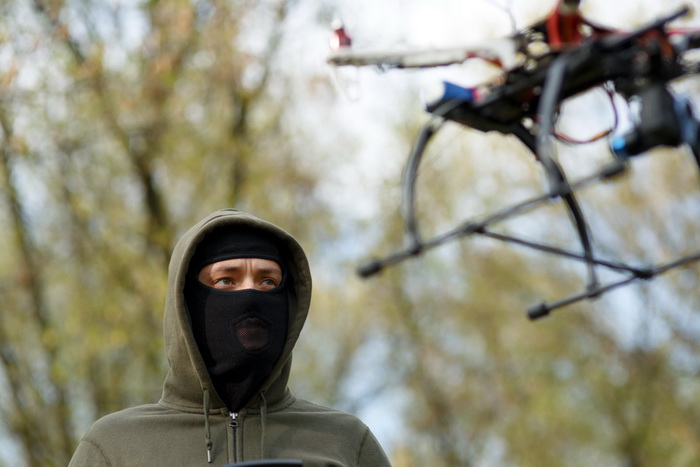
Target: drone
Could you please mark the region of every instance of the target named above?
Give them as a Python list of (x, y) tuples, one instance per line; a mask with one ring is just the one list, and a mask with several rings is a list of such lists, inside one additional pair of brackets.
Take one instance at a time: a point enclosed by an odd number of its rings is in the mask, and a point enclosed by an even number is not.
[[(630, 159), (656, 147), (689, 147), (700, 169), (700, 121), (695, 117), (691, 103), (686, 97), (677, 97), (669, 89), (669, 84), (678, 78), (700, 72), (700, 63), (687, 59), (685, 52), (700, 48), (700, 32), (672, 29), (669, 23), (690, 13), (687, 7), (632, 31), (623, 32), (600, 26), (588, 21), (581, 12), (580, 0), (560, 0), (544, 20), (504, 39), (466, 48), (431, 49), (394, 52), (356, 51), (342, 23), (334, 22), (328, 63), (334, 67), (375, 67), (382, 70), (439, 67), (463, 63), (469, 60), (483, 60), (501, 70), (498, 78), (474, 87), (465, 87), (452, 82), (443, 82), (439, 92), (427, 99), (425, 106), (430, 118), (421, 131), (407, 160), (403, 181), (403, 219), (408, 245), (393, 254), (361, 264), (356, 272), (365, 279), (394, 264), (461, 237), (478, 235), (516, 244), (585, 263), (587, 279), (584, 291), (550, 303), (543, 302), (527, 309), (527, 315), (532, 321), (548, 315), (554, 310), (586, 299), (595, 299), (616, 288), (641, 280), (647, 280), (700, 259), (700, 252), (648, 267), (603, 259), (593, 247), (589, 225), (577, 199), (576, 192), (585, 186), (611, 178), (625, 171)], [(470, 219), (448, 231), (430, 238), (421, 237), (416, 211), (416, 183), (418, 168), (429, 141), (447, 120), (480, 131), (515, 136), (534, 156), (545, 170), (546, 193), (512, 205), (479, 219)], [(632, 129), (623, 135), (613, 135), (612, 129), (589, 140), (608, 138), (611, 160), (592, 175), (571, 182), (554, 155), (555, 139), (566, 140), (555, 131), (556, 116), (563, 102), (585, 91), (603, 86), (608, 92), (640, 103), (640, 114)], [(572, 251), (496, 232), (489, 226), (553, 200), (561, 200), (568, 210), (580, 244), (580, 251)], [(623, 273), (623, 279), (601, 284), (600, 268)]]

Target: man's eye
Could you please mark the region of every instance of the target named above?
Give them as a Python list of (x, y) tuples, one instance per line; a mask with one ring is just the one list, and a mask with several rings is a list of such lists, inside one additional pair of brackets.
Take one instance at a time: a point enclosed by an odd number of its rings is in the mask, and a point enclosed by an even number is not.
[(262, 285), (274, 288), (278, 286), (278, 285), (277, 281), (271, 278), (267, 278), (262, 281)]
[(219, 285), (232, 285), (233, 283), (232, 279), (227, 277), (225, 278), (221, 278), (214, 281), (214, 284)]

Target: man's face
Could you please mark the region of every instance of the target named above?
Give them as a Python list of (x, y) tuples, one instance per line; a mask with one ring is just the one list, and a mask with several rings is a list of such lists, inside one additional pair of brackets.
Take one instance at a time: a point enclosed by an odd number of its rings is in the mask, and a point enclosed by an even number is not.
[[(236, 412), (242, 408), (261, 386), (283, 354), (287, 339), (289, 316), (288, 291), (284, 283), (286, 275), (280, 264), (274, 260), (257, 257), (239, 257), (213, 262), (200, 268), (195, 278), (188, 274), (184, 294), (192, 326), (192, 333), (217, 393), (230, 410)], [(212, 255), (220, 254), (222, 250), (214, 248)], [(261, 255), (265, 256), (269, 252), (263, 248)], [(206, 254), (203, 260), (199, 264), (206, 262)]]
[(273, 290), (281, 284), (283, 276), (281, 268), (277, 262), (261, 258), (233, 258), (212, 263), (205, 266), (199, 271), (198, 280), (205, 285), (216, 289), (227, 290), (242, 290), (246, 289), (265, 290)]

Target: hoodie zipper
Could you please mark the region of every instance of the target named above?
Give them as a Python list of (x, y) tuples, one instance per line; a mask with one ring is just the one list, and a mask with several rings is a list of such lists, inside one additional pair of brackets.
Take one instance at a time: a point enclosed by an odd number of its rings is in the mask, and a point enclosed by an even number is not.
[(237, 441), (236, 436), (237, 428), (239, 425), (238, 416), (238, 412), (229, 412), (230, 420), (229, 425), (233, 431), (233, 462), (237, 462)]

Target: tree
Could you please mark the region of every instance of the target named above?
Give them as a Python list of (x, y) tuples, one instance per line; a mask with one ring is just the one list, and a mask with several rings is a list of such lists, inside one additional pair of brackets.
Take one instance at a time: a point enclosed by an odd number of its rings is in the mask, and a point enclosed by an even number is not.
[[(285, 128), (285, 103), (272, 91), (285, 77), (275, 76), (276, 56), (294, 5), (286, 1), (104, 3), (99, 1), (38, 1), (7, 3), (2, 6), (3, 55), (7, 58), (0, 67), (0, 96), (2, 216), (2, 270), (0, 382), (4, 387), (0, 407), (4, 428), (28, 465), (65, 465), (88, 424), (102, 414), (158, 398), (165, 365), (160, 335), (167, 262), (176, 238), (193, 222), (215, 209), (226, 205), (266, 212), (266, 217), (306, 236), (312, 227), (307, 222), (327, 209), (314, 195), (315, 178), (308, 166), (295, 163), (298, 153)], [(286, 196), (269, 196), (274, 188)], [(314, 235), (324, 235), (320, 224)]]

